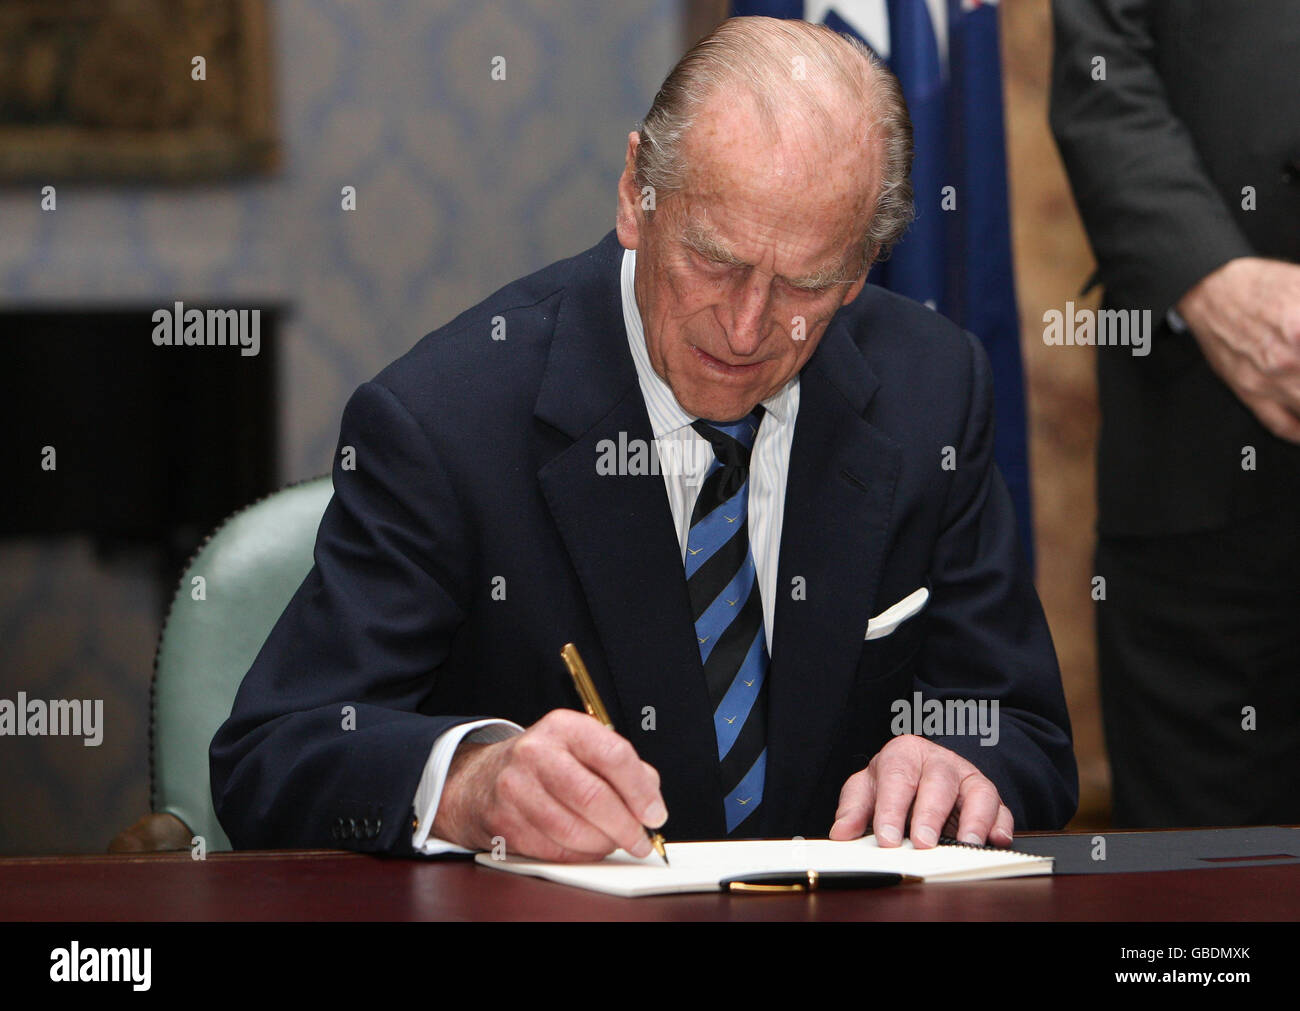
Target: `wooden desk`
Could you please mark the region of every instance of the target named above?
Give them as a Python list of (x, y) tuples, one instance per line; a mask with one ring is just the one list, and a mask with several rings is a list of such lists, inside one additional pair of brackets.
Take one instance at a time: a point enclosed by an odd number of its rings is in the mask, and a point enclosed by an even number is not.
[(825, 921), (868, 920), (921, 921), (1239, 921), (1300, 919), (1300, 865), (1258, 866), (1168, 872), (1045, 877), (809, 895), (745, 897), (718, 894), (622, 899), (481, 868), (468, 862), (393, 860), (336, 851), (278, 851), (210, 854), (205, 861), (193, 861), (188, 852), (145, 855), (15, 858), (0, 859), (0, 921), (341, 921), (492, 920)]

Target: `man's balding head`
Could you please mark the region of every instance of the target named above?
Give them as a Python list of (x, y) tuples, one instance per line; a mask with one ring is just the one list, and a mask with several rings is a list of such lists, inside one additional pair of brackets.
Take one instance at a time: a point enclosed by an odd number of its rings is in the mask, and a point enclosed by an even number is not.
[(738, 18), (725, 22), (693, 47), (665, 80), (641, 130), (630, 134), (624, 173), (619, 186), (618, 234), (624, 247), (638, 250), (636, 291), (651, 362), (686, 411), (715, 421), (733, 420), (782, 388), (810, 357), (835, 310), (860, 292), (869, 265), (900, 237), (911, 217), (911, 128), (896, 80), (862, 45), (821, 26), (763, 18)]
[[(863, 239), (874, 260), (884, 256), (905, 231), (914, 215), (910, 176), (913, 154), (912, 128), (898, 81), (862, 42), (821, 25), (763, 17), (745, 17), (726, 20), (688, 50), (665, 80), (641, 126), (633, 176), (639, 187), (651, 187), (659, 200), (683, 188), (691, 168), (690, 130), (700, 120), (741, 100), (748, 101), (766, 142), (774, 146), (798, 130), (808, 146), (861, 158), (850, 171), (876, 203)], [(877, 195), (865, 169), (873, 161), (879, 170)], [(859, 157), (869, 145), (875, 157)]]

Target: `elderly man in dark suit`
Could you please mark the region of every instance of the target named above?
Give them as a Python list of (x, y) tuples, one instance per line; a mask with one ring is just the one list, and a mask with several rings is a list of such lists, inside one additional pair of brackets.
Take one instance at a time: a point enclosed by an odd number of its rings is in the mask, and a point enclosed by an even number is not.
[[(1014, 828), (1060, 826), (1072, 815), (1078, 794), (1068, 721), (1050, 636), (1017, 544), (1012, 506), (992, 459), (991, 375), (977, 341), (925, 308), (864, 284), (868, 267), (908, 225), (911, 132), (897, 84), (862, 48), (820, 26), (736, 18), (693, 47), (665, 82), (641, 130), (629, 135), (614, 232), (589, 251), (511, 284), (433, 334), (355, 393), (343, 416), (334, 498), (319, 527), (315, 566), (268, 639), (211, 749), (214, 801), (237, 846), (332, 846), (423, 855), (504, 844), (511, 852), (569, 861), (648, 850), (643, 826), (663, 827), (669, 840), (830, 834), (931, 847), (944, 830), (972, 842), (1010, 843)], [(558, 651), (569, 639), (579, 645), (616, 729), (583, 716)]]
[(1300, 112), (1300, 20), (1292, 0), (1056, 0), (1051, 120), (1097, 260), (1107, 309), (1150, 310), (1155, 332), (1146, 358), (1119, 347), (1099, 348), (1100, 405), (1098, 574), (1105, 579), (1105, 599), (1096, 605), (1103, 712), (1112, 772), (1114, 821), (1119, 826), (1220, 825), (1300, 821), (1300, 512)]

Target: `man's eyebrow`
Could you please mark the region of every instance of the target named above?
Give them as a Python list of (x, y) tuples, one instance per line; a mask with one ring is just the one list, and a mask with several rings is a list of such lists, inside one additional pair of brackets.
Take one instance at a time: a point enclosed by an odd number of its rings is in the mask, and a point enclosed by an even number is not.
[(686, 224), (683, 229), (681, 238), (686, 245), (705, 258), (737, 266), (749, 266), (722, 243), (716, 234), (698, 222), (693, 221)]
[(811, 274), (803, 277), (787, 279), (787, 283), (796, 288), (813, 289), (823, 289), (856, 281), (857, 275), (846, 263), (833, 266), (826, 266)]
[[(732, 251), (709, 229), (698, 222), (686, 223), (680, 239), (690, 248), (707, 259), (736, 266), (751, 266)], [(847, 265), (842, 263), (835, 265), (827, 265), (807, 275), (795, 278), (782, 278), (793, 287), (803, 289), (821, 289), (854, 282), (858, 275)]]

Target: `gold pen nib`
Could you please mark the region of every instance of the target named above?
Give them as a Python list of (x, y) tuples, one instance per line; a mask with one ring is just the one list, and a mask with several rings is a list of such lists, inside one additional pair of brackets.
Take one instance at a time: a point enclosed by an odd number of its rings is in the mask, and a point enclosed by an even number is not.
[(650, 832), (650, 839), (655, 850), (661, 857), (666, 867), (670, 865), (666, 852), (664, 838), (658, 832)]

